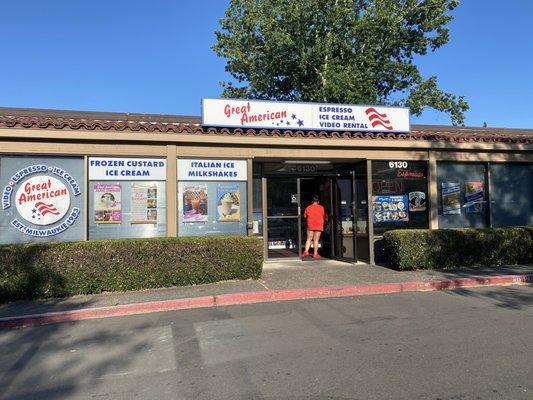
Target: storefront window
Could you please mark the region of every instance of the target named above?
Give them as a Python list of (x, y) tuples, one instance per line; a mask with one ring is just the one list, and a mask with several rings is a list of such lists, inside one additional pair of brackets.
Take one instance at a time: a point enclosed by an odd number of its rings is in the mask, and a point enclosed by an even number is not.
[(499, 227), (506, 226), (529, 225), (533, 225), (533, 165), (529, 164), (520, 164), (493, 164), (490, 166), (491, 184), (490, 188), (491, 208), (491, 217), (492, 225)]
[(89, 162), (89, 239), (128, 238), (153, 237), (166, 236), (166, 163), (165, 159), (107, 158), (90, 157)]
[(374, 234), (378, 236), (391, 229), (420, 228), (428, 228), (428, 203), (428, 193), (427, 162), (423, 161), (372, 161), (372, 202), (374, 230)]
[(179, 236), (224, 235), (247, 235), (247, 160), (217, 160), (195, 159), (178, 159), (178, 224)]
[(222, 235), (234, 234), (241, 235), (246, 235), (246, 212), (247, 208), (246, 199), (246, 182), (224, 182), (193, 181), (179, 183), (178, 204), (179, 236)]
[(472, 227), (483, 227), (487, 226), (487, 207), (486, 174), (486, 165), (482, 163), (437, 162), (437, 169), (438, 201), (438, 220), (439, 228)]
[(34, 243), (38, 242), (84, 240), (84, 222), (85, 214), (83, 202), (84, 178), (83, 158), (57, 157), (17, 157), (1, 156), (0, 161), (0, 190), (2, 190), (2, 206), (0, 210), (0, 244), (19, 243)]

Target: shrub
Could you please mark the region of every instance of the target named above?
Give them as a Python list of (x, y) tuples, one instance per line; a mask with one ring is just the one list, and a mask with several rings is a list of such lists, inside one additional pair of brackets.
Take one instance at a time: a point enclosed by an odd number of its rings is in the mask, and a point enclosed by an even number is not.
[(509, 228), (457, 229), (425, 230), (395, 230), (386, 232), (383, 237), (385, 255), (391, 267), (401, 270), (488, 266), (497, 266), (533, 262), (533, 227), (507, 227)]
[(260, 240), (246, 237), (230, 236), (232, 237), (192, 237), (114, 240), (14, 245), (0, 246), (0, 302), (22, 299), (31, 299), (100, 293), (106, 291), (121, 291), (209, 283), (223, 280), (256, 278), (260, 277), (262, 266), (262, 245)]

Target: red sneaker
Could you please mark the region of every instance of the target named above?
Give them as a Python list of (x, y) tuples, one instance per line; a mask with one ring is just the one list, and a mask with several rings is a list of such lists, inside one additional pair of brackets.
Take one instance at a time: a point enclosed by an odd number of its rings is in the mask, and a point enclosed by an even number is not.
[(321, 259), (321, 257), (318, 253), (313, 255), (313, 259)]
[(301, 256), (302, 259), (309, 257), (311, 255), (306, 251), (304, 251)]

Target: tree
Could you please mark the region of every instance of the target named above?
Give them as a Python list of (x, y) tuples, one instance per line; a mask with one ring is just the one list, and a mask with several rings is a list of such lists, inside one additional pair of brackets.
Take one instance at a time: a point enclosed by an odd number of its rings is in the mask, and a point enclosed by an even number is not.
[(464, 113), (469, 107), (463, 96), (457, 97), (438, 88), (436, 76), (424, 79), (414, 62), (415, 57), (437, 49), (449, 41), (447, 24), (452, 18), (449, 14), (458, 4), (458, 0), (231, 0), (224, 18), (220, 20), (221, 30), (216, 32), (217, 42), (212, 48), (218, 55), (227, 59), (226, 69), (238, 83), (239, 87), (230, 82), (223, 83), (223, 97), (296, 101), (312, 101), (363, 104), (381, 104), (410, 107), (413, 115), (420, 115), (426, 106), (449, 114), (454, 124), (463, 124)]

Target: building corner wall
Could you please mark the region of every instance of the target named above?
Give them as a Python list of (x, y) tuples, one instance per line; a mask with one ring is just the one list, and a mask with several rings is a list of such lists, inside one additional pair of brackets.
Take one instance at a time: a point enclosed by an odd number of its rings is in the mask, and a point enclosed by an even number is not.
[(429, 200), (429, 209), (430, 213), (429, 217), (429, 229), (438, 229), (438, 197), (437, 174), (437, 168), (436, 155), (434, 151), (429, 151), (428, 157), (429, 163), (428, 168)]
[(177, 145), (167, 145), (166, 150), (166, 164), (167, 168), (166, 173), (167, 177), (166, 188), (166, 198), (167, 202), (166, 206), (167, 226), (167, 236), (172, 237), (176, 237), (178, 234), (177, 211), (177, 149)]

